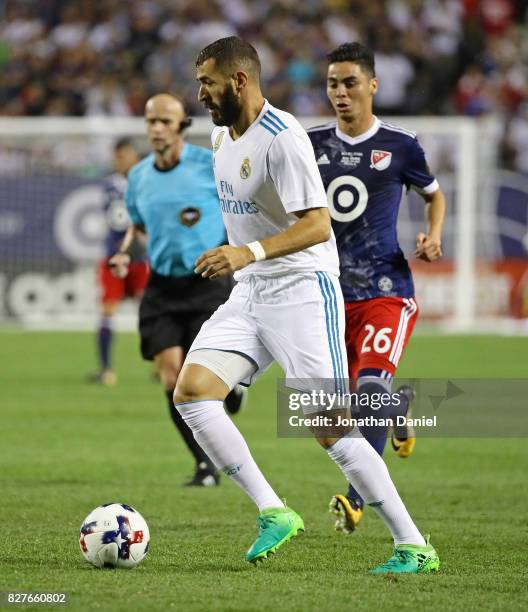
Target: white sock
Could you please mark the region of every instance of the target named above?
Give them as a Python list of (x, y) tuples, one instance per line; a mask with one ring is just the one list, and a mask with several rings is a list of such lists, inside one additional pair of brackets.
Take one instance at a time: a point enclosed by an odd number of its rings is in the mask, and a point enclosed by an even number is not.
[(391, 532), (395, 544), (406, 544), (425, 545), (425, 541), (412, 520), (391, 479), (387, 468), (383, 460), (365, 439), (361, 437), (344, 437), (327, 449), (329, 455), (341, 469), (347, 479), (358, 492), (366, 503), (371, 506), (385, 523)]
[(256, 504), (261, 512), (267, 508), (285, 507), (283, 503), (266, 480), (252, 457), (246, 442), (237, 428), (224, 410), (223, 402), (214, 400), (207, 400), (176, 404), (176, 407), (191, 430), (196, 440), (214, 463), (216, 467), (232, 478), (238, 485)]

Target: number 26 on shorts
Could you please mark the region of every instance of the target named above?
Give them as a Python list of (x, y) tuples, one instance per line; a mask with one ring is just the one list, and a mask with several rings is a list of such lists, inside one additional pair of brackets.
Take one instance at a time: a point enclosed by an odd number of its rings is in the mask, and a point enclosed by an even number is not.
[(389, 335), (392, 333), (392, 328), (388, 327), (381, 328), (377, 332), (373, 324), (366, 324), (364, 328), (366, 334), (361, 347), (361, 353), (368, 353), (374, 351), (375, 353), (382, 354), (386, 353), (390, 350), (392, 342)]

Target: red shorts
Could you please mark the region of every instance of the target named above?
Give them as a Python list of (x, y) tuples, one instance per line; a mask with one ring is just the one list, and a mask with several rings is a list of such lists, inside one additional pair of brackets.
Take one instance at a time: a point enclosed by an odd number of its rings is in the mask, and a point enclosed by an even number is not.
[(98, 271), (98, 278), (101, 289), (101, 301), (103, 304), (114, 303), (121, 301), (126, 297), (140, 297), (143, 293), (149, 277), (149, 266), (147, 262), (143, 261), (135, 261), (130, 263), (128, 275), (123, 279), (116, 278), (112, 273), (108, 265), (108, 258), (99, 262)]
[(349, 372), (350, 378), (356, 380), (359, 370), (368, 369), (379, 369), (394, 375), (402, 354), (411, 334), (418, 315), (418, 307), (414, 298), (389, 297), (389, 298), (380, 297), (367, 300), (345, 303), (346, 328), (345, 333)]

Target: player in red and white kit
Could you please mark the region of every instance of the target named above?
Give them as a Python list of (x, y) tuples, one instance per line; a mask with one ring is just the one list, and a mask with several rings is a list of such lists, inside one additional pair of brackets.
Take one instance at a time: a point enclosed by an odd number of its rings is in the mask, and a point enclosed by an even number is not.
[[(359, 393), (391, 393), (391, 382), (418, 315), (411, 272), (398, 243), (396, 225), (403, 189), (414, 189), (424, 198), (427, 208), (427, 230), (417, 235), (415, 257), (430, 262), (441, 257), (441, 235), (445, 212), (445, 199), (438, 183), (428, 168), (423, 151), (414, 133), (380, 120), (372, 113), (373, 99), (377, 89), (373, 52), (357, 42), (341, 45), (328, 56), (327, 92), (338, 121), (308, 130), (325, 188), (340, 259), (340, 281), (345, 301), (346, 321), (346, 342), (350, 377)], [(363, 500), (351, 485), (346, 495), (336, 495), (331, 499), (330, 510), (337, 515), (336, 529), (349, 533), (354, 530), (363, 514)], [(376, 417), (385, 418), (408, 414), (415, 391), (406, 386), (399, 389), (399, 403), (376, 411)], [(391, 438), (394, 450), (402, 457), (410, 456), (415, 444), (414, 431), (405, 427), (395, 431)], [(377, 427), (362, 430), (363, 434), (381, 455), (385, 446), (388, 429)], [(360, 410), (360, 416), (367, 416), (368, 408)]]

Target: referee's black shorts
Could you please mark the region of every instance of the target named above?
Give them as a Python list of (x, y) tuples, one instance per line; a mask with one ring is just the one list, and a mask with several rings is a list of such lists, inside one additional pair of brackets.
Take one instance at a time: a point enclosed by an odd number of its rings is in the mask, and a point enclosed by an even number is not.
[(179, 346), (187, 352), (202, 325), (229, 296), (234, 282), (230, 276), (208, 281), (197, 275), (179, 278), (163, 276), (152, 271), (141, 301), (139, 311), (139, 328), (141, 344), (141, 352), (144, 359), (153, 360), (156, 355), (167, 348)]

